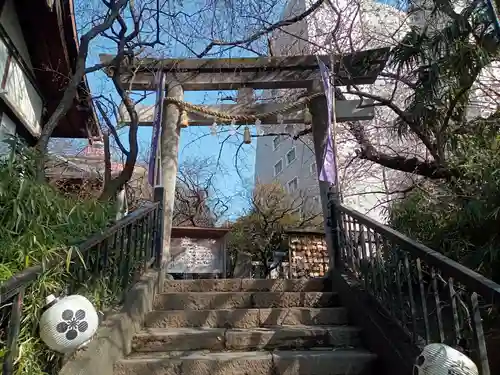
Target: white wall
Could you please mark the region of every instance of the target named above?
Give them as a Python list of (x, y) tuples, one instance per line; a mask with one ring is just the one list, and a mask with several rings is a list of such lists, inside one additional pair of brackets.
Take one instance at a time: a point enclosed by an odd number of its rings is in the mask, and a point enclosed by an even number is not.
[[(310, 166), (315, 160), (311, 142), (307, 137), (303, 137), (299, 140), (294, 140), (290, 137), (283, 138), (276, 150), (273, 146), (273, 136), (258, 138), (257, 143), (256, 155), (255, 180), (262, 183), (278, 182), (286, 188), (289, 181), (296, 177), (298, 178), (298, 190), (296, 194), (300, 196), (296, 202), (304, 202), (308, 212), (315, 211), (315, 206), (319, 212), (321, 207), (315, 200), (318, 196), (318, 182), (315, 174), (311, 172)], [(279, 56), (309, 54), (312, 50), (308, 35), (309, 31), (307, 21), (303, 20), (275, 31), (272, 36), (273, 42), (273, 53)], [(282, 19), (287, 19), (300, 14), (306, 10), (306, 0), (291, 0), (286, 6), (282, 15)], [(305, 128), (303, 124), (292, 124), (285, 126), (264, 126), (265, 132), (270, 133), (286, 132), (292, 135)], [(280, 101), (287, 101), (286, 96), (291, 94), (293, 90), (271, 90), (265, 93), (267, 99), (274, 96), (278, 97)], [(286, 161), (286, 154), (295, 146), (296, 159), (289, 165)], [(274, 166), (280, 159), (283, 164), (283, 171), (276, 176), (274, 174)]]
[[(308, 42), (309, 41), (307, 20), (303, 20), (282, 28), (275, 31), (272, 36), (273, 44), (273, 54), (283, 56), (304, 54), (305, 52), (310, 46)], [(290, 0), (284, 10), (282, 15), (282, 19), (287, 19), (302, 14), (306, 9), (306, 0)]]

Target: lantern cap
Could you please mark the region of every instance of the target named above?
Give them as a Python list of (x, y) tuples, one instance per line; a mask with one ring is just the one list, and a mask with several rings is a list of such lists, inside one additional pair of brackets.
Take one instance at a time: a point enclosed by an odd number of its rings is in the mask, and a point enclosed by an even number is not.
[(52, 294), (51, 294), (49, 295), (45, 298), (45, 300), (46, 304), (48, 305), (52, 303), (58, 299)]

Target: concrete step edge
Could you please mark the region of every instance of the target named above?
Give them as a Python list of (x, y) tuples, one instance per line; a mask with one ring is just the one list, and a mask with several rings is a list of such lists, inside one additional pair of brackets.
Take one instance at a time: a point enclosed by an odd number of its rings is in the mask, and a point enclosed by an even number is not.
[(272, 375), (280, 374), (295, 375), (313, 374), (318, 375), (366, 375), (372, 373), (372, 365), (377, 358), (375, 354), (362, 349), (344, 350), (340, 349), (334, 350), (325, 350), (294, 351), (276, 350), (277, 351), (227, 352), (208, 353), (204, 352), (184, 352), (175, 357), (170, 353), (150, 353), (146, 356), (136, 356), (119, 361), (115, 367), (115, 375), (139, 375), (143, 374), (172, 375)]
[(291, 291), (327, 291), (331, 290), (331, 283), (327, 282), (324, 278), (314, 278), (310, 279), (210, 279), (188, 280), (165, 280), (164, 287), (165, 291), (172, 290), (183, 291), (196, 290), (201, 291), (205, 290), (249, 291), (259, 291), (263, 290), (272, 291), (284, 290)]
[(287, 325), (313, 325), (317, 326), (330, 325), (345, 325), (348, 323), (347, 310), (345, 307), (325, 307), (321, 308), (311, 307), (292, 307), (290, 308), (264, 308), (228, 309), (184, 310), (158, 310), (150, 312), (146, 317), (145, 324), (145, 328), (188, 327), (236, 328), (269, 327)]
[(309, 291), (197, 291), (175, 292), (164, 292), (157, 293), (157, 295), (174, 296), (182, 296), (191, 295), (195, 296), (218, 295), (255, 295), (253, 294), (262, 295), (275, 295), (279, 294), (284, 295), (300, 294), (309, 295), (307, 294), (314, 295), (321, 294), (326, 295), (337, 296), (338, 292)]
[(364, 360), (375, 360), (377, 355), (367, 350), (360, 348), (351, 349), (339, 348), (321, 348), (321, 350), (281, 350), (267, 351), (263, 350), (257, 351), (238, 351), (210, 352), (205, 350), (195, 351), (169, 352), (139, 352), (133, 353), (126, 358), (121, 359), (117, 362), (123, 364), (129, 363), (146, 362), (177, 361), (196, 360), (219, 361), (247, 358), (247, 359), (267, 357), (273, 357), (277, 359), (288, 357), (325, 357), (344, 358)]
[(155, 352), (189, 350), (207, 350), (212, 352), (227, 351), (270, 350), (277, 349), (285, 350), (296, 349), (307, 349), (324, 346), (337, 348), (342, 347), (360, 347), (360, 328), (350, 326), (303, 326), (286, 326), (225, 329), (221, 328), (165, 328), (147, 329), (135, 334), (132, 341), (132, 349), (137, 352)]
[(281, 308), (279, 307), (267, 308), (256, 308), (258, 307), (250, 308), (237, 308), (215, 309), (211, 309), (189, 310), (184, 310), (180, 309), (176, 310), (153, 310), (153, 312), (164, 312), (168, 313), (189, 312), (215, 312), (222, 311), (220, 312), (231, 311), (239, 311), (250, 310), (254, 311), (263, 310), (299, 310), (303, 311), (310, 310), (344, 310), (347, 308), (343, 306), (325, 307), (303, 307), (300, 306), (296, 307)]
[(294, 307), (333, 307), (341, 305), (338, 293), (332, 292), (279, 292), (177, 292), (161, 293), (155, 296), (154, 307), (157, 310), (165, 310), (188, 309), (196, 310), (201, 309), (210, 309), (251, 308)]
[(311, 331), (321, 333), (331, 331), (348, 332), (357, 333), (361, 332), (361, 328), (356, 326), (346, 325), (277, 325), (275, 326), (240, 328), (226, 328), (204, 327), (178, 327), (150, 328), (146, 328), (136, 333), (133, 337), (147, 337), (152, 336), (156, 337), (186, 335), (199, 335), (207, 333), (220, 333), (224, 334), (231, 333), (249, 333), (287, 331)]

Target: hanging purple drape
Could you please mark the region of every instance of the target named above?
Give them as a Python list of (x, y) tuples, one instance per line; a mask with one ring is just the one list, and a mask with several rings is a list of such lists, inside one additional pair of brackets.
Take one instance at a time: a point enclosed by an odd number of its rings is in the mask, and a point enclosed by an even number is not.
[(158, 71), (155, 77), (155, 82), (157, 86), (156, 95), (156, 101), (155, 106), (153, 123), (152, 130), (153, 131), (152, 138), (151, 151), (150, 158), (149, 162), (148, 181), (151, 186), (155, 186), (155, 180), (157, 176), (155, 176), (156, 168), (156, 162), (161, 162), (156, 160), (157, 151), (159, 140), (161, 126), (161, 122), (163, 109), (163, 103), (165, 88), (165, 76), (162, 71)]
[(330, 83), (329, 70), (327, 66), (318, 58), (317, 58), (327, 103), (327, 108), (324, 109), (328, 111), (328, 129), (327, 142), (325, 146), (322, 166), (319, 175), (319, 180), (322, 181), (327, 182), (333, 186), (336, 182), (336, 175), (337, 171), (336, 158), (333, 140), (331, 135), (333, 106), (334, 106), (333, 99), (333, 95), (332, 87)]

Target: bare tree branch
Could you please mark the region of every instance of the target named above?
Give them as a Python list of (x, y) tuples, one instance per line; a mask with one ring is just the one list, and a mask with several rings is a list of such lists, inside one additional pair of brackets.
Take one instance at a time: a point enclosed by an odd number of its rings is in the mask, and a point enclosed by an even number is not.
[(76, 95), (78, 87), (81, 83), (86, 72), (85, 67), (91, 41), (99, 35), (111, 27), (129, 0), (111, 0), (105, 3), (109, 6), (109, 11), (102, 22), (93, 27), (80, 38), (79, 48), (76, 65), (74, 73), (66, 87), (63, 97), (54, 111), (42, 128), (42, 132), (38, 141), (36, 147), (40, 155), (37, 161), (37, 176), (41, 181), (44, 177), (44, 173), (45, 155), (50, 137), (59, 122), (66, 114), (70, 108)]
[(215, 40), (209, 43), (201, 53), (197, 54), (197, 58), (201, 58), (205, 56), (216, 46), (228, 46), (247, 45), (263, 36), (268, 34), (275, 30), (291, 25), (304, 19), (311, 14), (323, 4), (325, 0), (317, 0), (312, 6), (299, 15), (288, 19), (277, 22), (257, 32), (251, 36), (247, 38), (239, 40), (227, 42), (225, 41), (217, 41)]

